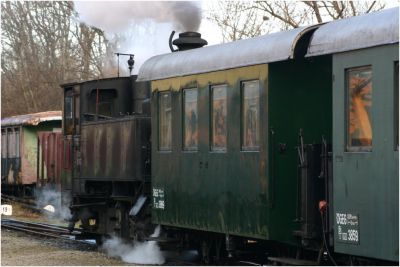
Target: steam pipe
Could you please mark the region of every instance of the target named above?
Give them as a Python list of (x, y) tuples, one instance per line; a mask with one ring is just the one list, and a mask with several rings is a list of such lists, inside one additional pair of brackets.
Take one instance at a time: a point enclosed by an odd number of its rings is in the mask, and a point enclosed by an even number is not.
[(169, 40), (169, 45), (171, 52), (175, 52), (179, 50), (178, 49), (174, 49), (172, 44), (172, 40), (175, 33), (175, 31), (173, 30), (170, 35)]

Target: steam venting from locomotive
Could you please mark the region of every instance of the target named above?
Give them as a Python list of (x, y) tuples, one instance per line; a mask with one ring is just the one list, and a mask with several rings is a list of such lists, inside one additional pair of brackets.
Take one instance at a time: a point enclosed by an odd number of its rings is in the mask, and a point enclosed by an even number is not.
[[(132, 243), (134, 244), (125, 243), (119, 238), (114, 236), (110, 239), (104, 242), (103, 247), (106, 251), (109, 256), (114, 257), (120, 257), (124, 262), (138, 264), (148, 264), (152, 265), (156, 264), (159, 265), (165, 263), (165, 258), (159, 247), (155, 241), (137, 242)], [(151, 237), (158, 237), (161, 229), (158, 225)]]
[(58, 219), (64, 221), (69, 220), (72, 216), (70, 210), (68, 206), (71, 200), (66, 194), (61, 194), (61, 192), (49, 186), (45, 186), (36, 190), (36, 202), (37, 208), (43, 209), (51, 211), (45, 214), (51, 219)]
[[(153, 1), (147, 2), (141, 1), (111, 2), (75, 1), (75, 9), (78, 11), (81, 21), (87, 24), (101, 29), (105, 31), (106, 37), (110, 40), (116, 40), (117, 46), (112, 52), (130, 53), (135, 54), (135, 64), (133, 73), (136, 73), (142, 63), (152, 56), (171, 52), (167, 42), (172, 29), (181, 32), (193, 32), (198, 30), (202, 19), (201, 3), (194, 1)], [(106, 66), (111, 62), (115, 63), (115, 59), (112, 54), (109, 58), (105, 60)], [(118, 72), (113, 71), (114, 75)]]

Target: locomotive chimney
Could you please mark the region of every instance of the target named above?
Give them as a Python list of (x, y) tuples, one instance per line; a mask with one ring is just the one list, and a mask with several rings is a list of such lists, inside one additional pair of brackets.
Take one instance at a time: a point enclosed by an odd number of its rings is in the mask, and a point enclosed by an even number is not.
[[(176, 39), (171, 43), (173, 35), (174, 35), (175, 31), (174, 30), (171, 34), (170, 39), (170, 47), (172, 52), (178, 51), (182, 51), (192, 49), (203, 47), (203, 46), (208, 44), (209, 43), (205, 40), (201, 38), (201, 34), (197, 32), (191, 32), (191, 31), (180, 33), (178, 39)], [(172, 44), (177, 46), (178, 50), (173, 49)]]

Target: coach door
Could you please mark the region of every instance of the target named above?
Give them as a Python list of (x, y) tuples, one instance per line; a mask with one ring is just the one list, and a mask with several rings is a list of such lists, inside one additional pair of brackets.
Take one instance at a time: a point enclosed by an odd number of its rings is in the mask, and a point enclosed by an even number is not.
[(394, 254), (396, 244), (398, 244), (398, 234), (398, 175), (399, 171), (398, 162), (398, 94), (398, 46), (383, 46), (379, 47), (334, 55), (333, 60), (334, 79), (333, 84), (333, 137), (334, 213), (335, 251), (365, 256), (373, 253), (383, 258), (387, 258)]

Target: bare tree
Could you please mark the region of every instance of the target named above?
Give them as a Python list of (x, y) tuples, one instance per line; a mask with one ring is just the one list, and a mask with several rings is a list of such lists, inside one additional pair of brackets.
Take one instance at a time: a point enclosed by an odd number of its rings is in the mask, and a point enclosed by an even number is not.
[(385, 7), (384, 3), (377, 1), (301, 1), (297, 2), (285, 1), (256, 1), (253, 5), (253, 7), (265, 13), (267, 17), (278, 22), (280, 30), (285, 30), (302, 26), (325, 22), (363, 14), (382, 9)]
[(253, 3), (245, 1), (240, 2), (219, 0), (215, 2), (208, 12), (208, 18), (219, 26), (222, 32), (224, 42), (229, 41), (233, 41), (243, 39), (260, 35), (267, 32), (264, 21), (259, 10), (253, 7)]
[(63, 1), (45, 2), (15, 1), (3, 1), (1, 5), (2, 9), (1, 17), (2, 27), (2, 59), (1, 63), (2, 71), (2, 116), (5, 116), (49, 110), (61, 109), (61, 91), (58, 84), (73, 80), (88, 79), (101, 76), (102, 60), (108, 43), (102, 31), (79, 23), (77, 15), (73, 7), (73, 2)]
[(209, 15), (208, 18), (219, 26), (222, 32), (224, 42), (257, 36), (272, 31), (286, 30), (303, 26), (315, 24), (329, 21), (363, 14), (382, 9), (386, 6), (378, 1), (279, 1), (249, 1), (245, 2), (225, 1), (220, 1), (208, 11)]

